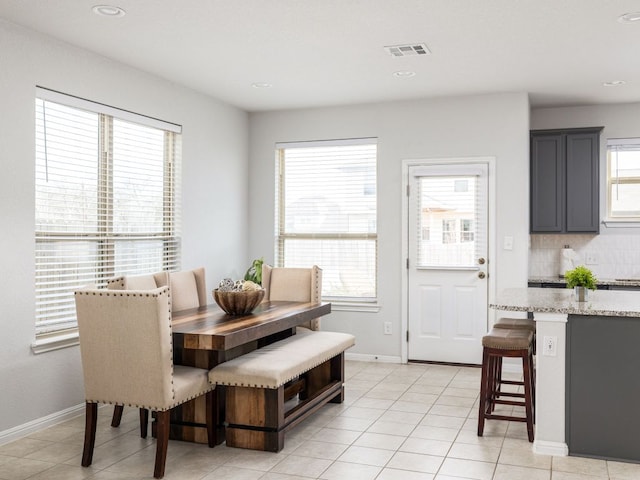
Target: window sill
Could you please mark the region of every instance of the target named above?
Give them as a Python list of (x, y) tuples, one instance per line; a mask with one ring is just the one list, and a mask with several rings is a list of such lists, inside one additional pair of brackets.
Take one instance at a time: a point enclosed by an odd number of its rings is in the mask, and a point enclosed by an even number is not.
[(77, 331), (71, 333), (54, 335), (37, 338), (31, 345), (31, 349), (34, 354), (39, 354), (74, 346), (79, 345), (79, 336)]
[(627, 220), (615, 219), (607, 219), (602, 221), (602, 224), (608, 228), (640, 228), (640, 219), (631, 219)]
[(331, 301), (332, 311), (362, 312), (365, 313), (376, 313), (380, 311), (380, 304), (373, 302), (345, 302)]

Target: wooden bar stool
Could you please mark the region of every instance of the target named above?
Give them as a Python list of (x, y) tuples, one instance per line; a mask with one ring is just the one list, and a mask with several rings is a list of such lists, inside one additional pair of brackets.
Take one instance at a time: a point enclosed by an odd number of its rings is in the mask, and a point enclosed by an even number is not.
[[(490, 419), (526, 422), (529, 442), (533, 442), (534, 436), (533, 426), (534, 422), (533, 401), (535, 394), (535, 386), (533, 380), (532, 332), (526, 329), (493, 328), (482, 340), (483, 346), (483, 357), (480, 400), (478, 423), (478, 437), (483, 435), (485, 420)], [(498, 369), (502, 367), (502, 361), (504, 357), (521, 358), (523, 367), (523, 381), (507, 381), (501, 379), (501, 374)], [(496, 404), (519, 406), (525, 406), (525, 416), (521, 417), (493, 414)], [(500, 387), (505, 384), (512, 385), (523, 385), (524, 393), (503, 392)], [(520, 398), (525, 401), (509, 400), (500, 397)]]
[[(494, 324), (494, 328), (509, 329), (521, 329), (531, 331), (533, 335), (532, 342), (532, 351), (533, 355), (536, 355), (536, 327), (534, 319), (532, 319), (500, 317)], [(501, 381), (502, 364), (502, 360), (500, 359), (497, 366), (498, 381)], [(535, 367), (532, 371), (532, 382), (535, 386)], [(533, 400), (534, 408), (535, 406), (535, 395)]]

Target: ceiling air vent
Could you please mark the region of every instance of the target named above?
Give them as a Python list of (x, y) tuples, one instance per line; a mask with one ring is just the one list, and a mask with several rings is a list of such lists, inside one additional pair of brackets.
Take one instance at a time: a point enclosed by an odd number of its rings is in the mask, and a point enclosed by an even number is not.
[(431, 53), (428, 48), (423, 42), (419, 44), (411, 44), (388, 46), (383, 47), (391, 56), (396, 57), (416, 56), (423, 55), (428, 55)]

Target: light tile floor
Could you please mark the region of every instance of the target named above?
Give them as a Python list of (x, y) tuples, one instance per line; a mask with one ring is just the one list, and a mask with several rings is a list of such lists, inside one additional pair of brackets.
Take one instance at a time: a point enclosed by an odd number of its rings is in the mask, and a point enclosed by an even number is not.
[[(483, 438), (476, 435), (480, 369), (434, 365), (400, 365), (348, 361), (346, 365), (346, 402), (329, 405), (286, 434), (284, 450), (278, 454), (229, 448), (223, 445), (210, 449), (206, 446), (174, 441), (170, 442), (165, 476), (167, 480), (297, 480), (310, 479), (343, 480), (553, 480), (640, 479), (640, 465), (572, 457), (552, 457), (533, 454), (523, 423), (488, 420)], [(139, 439), (137, 410), (127, 409), (120, 428), (109, 427), (112, 408), (100, 409), (94, 464), (89, 468), (80, 467), (85, 417), (81, 416), (0, 447), (0, 480), (72, 480), (81, 479), (104, 480), (139, 480), (152, 478), (155, 445), (153, 439)]]

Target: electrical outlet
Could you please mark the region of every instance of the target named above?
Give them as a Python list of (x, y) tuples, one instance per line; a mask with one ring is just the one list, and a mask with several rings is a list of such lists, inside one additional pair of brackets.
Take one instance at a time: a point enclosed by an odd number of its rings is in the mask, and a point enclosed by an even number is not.
[(543, 341), (543, 356), (557, 356), (557, 336), (544, 336)]
[(383, 327), (384, 325), (384, 334), (387, 335), (391, 335), (392, 333), (392, 323), (390, 322), (384, 322)]
[(586, 253), (585, 256), (585, 264), (590, 265), (596, 265), (598, 264), (597, 260), (597, 256), (593, 253)]

